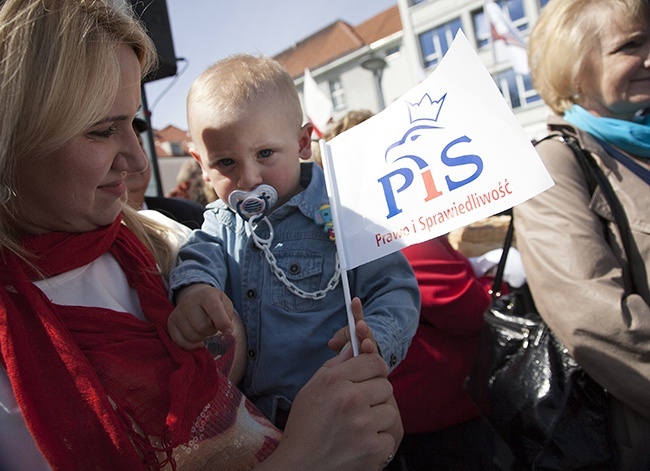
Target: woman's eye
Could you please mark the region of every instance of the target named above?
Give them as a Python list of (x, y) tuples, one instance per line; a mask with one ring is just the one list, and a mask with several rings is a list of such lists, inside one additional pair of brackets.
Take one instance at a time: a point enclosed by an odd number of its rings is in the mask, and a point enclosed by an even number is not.
[(98, 130), (91, 131), (89, 134), (93, 137), (101, 139), (106, 139), (110, 137), (116, 133), (117, 132), (117, 128), (113, 125), (112, 125), (107, 128)]
[(264, 158), (271, 157), (269, 156), (273, 155), (273, 150), (269, 149), (265, 149), (261, 151), (260, 150), (259, 155), (260, 157)]
[(617, 48), (615, 52), (633, 52), (644, 45), (644, 41), (642, 38), (631, 38)]

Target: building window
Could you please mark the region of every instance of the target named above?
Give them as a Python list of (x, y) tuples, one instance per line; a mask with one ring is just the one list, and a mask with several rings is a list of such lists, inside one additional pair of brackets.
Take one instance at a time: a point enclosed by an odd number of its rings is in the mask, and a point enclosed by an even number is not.
[(410, 6), (413, 6), (422, 3), (426, 2), (428, 0), (410, 0)]
[(425, 32), (419, 35), (420, 44), (422, 57), (425, 68), (435, 65), (440, 61), (448, 49), (456, 34), (461, 27), (461, 20), (458, 18), (452, 21)]
[(335, 110), (339, 111), (346, 108), (345, 92), (341, 82), (340, 77), (338, 77), (329, 81), (329, 87), (333, 105)]
[(511, 68), (497, 74), (496, 82), (506, 100), (512, 109), (526, 108), (534, 104), (542, 99), (532, 85), (532, 82), (529, 75), (523, 76), (515, 73)]
[[(505, 15), (508, 15), (514, 26), (521, 31), (526, 31), (528, 27), (528, 19), (525, 14), (523, 0), (499, 0), (495, 3), (501, 8)], [(472, 18), (478, 50), (490, 44), (490, 29), (483, 9), (472, 11)], [(545, 4), (547, 1), (542, 0)]]
[(549, 0), (540, 0), (540, 8), (545, 6), (547, 4)]
[(385, 56), (387, 59), (398, 55), (400, 51), (400, 46), (398, 45), (399, 46), (394, 46), (390, 48), (385, 51)]
[(171, 154), (174, 156), (181, 156), (185, 155), (185, 153), (182, 142), (178, 142), (174, 141), (169, 143), (170, 144)]

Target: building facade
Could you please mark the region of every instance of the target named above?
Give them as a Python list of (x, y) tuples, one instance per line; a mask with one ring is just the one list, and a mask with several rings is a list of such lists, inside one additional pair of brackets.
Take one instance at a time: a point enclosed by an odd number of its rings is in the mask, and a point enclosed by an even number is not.
[[(529, 76), (516, 74), (509, 62), (495, 62), (488, 23), (483, 10), (484, 0), (398, 0), (395, 6), (356, 26), (352, 26), (339, 20), (274, 57), (290, 71), (302, 97), (304, 68), (308, 68), (321, 89), (333, 101), (335, 121), (351, 110), (364, 108), (377, 112), (413, 87), (433, 71), (446, 52), (457, 31), (461, 29), (475, 49), (520, 123), (529, 137), (535, 139), (545, 135), (545, 120), (551, 112), (534, 89)], [(526, 40), (543, 7), (548, 0), (498, 0), (497, 3)]]

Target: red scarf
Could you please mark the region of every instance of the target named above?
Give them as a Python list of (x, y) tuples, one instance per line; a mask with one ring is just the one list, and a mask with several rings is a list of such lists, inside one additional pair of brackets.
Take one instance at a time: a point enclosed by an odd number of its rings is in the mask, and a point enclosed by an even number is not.
[[(41, 451), (54, 469), (137, 470), (160, 466), (155, 451), (164, 452), (170, 457), (172, 448), (188, 441), (192, 424), (203, 408), (216, 394), (223, 381), (218, 375), (213, 358), (205, 349), (187, 352), (176, 346), (166, 334), (166, 321), (172, 308), (153, 256), (119, 218), (111, 225), (91, 232), (78, 234), (52, 233), (27, 237), (22, 241), (25, 248), (37, 256), (35, 264), (45, 277), (53, 276), (87, 264), (107, 252), (113, 255), (123, 270), (130, 286), (136, 290), (144, 313), (149, 322), (142, 321), (130, 314), (99, 308), (53, 305), (31, 281), (40, 277), (17, 256), (6, 250), (0, 253), (0, 359), (7, 373), (26, 422)], [(145, 435), (162, 438), (162, 446), (156, 450), (136, 431), (136, 427)]]

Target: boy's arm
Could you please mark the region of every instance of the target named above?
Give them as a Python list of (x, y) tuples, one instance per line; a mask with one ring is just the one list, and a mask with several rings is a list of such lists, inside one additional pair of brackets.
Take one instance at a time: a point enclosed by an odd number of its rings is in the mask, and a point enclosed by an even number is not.
[(223, 228), (212, 211), (206, 211), (204, 224), (201, 230), (195, 230), (181, 247), (178, 254), (178, 265), (170, 272), (169, 283), (172, 299), (177, 304), (177, 296), (180, 289), (185, 286), (200, 283), (210, 285), (225, 291), (226, 278), (229, 272), (226, 265), (227, 253), (222, 235)]
[(169, 278), (170, 297), (176, 306), (168, 320), (168, 330), (171, 338), (181, 347), (189, 350), (203, 346), (205, 338), (220, 331), (226, 333), (232, 331), (233, 306), (231, 301), (222, 290), (226, 282), (227, 270), (225, 259), (226, 255), (219, 232), (222, 228), (217, 220), (214, 212), (206, 211), (203, 228), (193, 232), (186, 242), (179, 250), (177, 266), (171, 271)]
[(168, 318), (168, 329), (171, 339), (182, 348), (190, 350), (202, 347), (206, 338), (220, 332), (226, 335), (232, 334), (234, 328), (233, 323), (233, 305), (229, 298), (220, 290), (209, 285), (203, 284), (193, 284), (181, 288), (176, 295), (176, 306)]
[(420, 294), (417, 281), (410, 265), (401, 252), (396, 252), (359, 267), (349, 272), (352, 295), (359, 297), (362, 303), (365, 321), (371, 328), (380, 353), (392, 370), (406, 355), (409, 346), (418, 326), (420, 309)]

